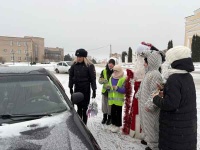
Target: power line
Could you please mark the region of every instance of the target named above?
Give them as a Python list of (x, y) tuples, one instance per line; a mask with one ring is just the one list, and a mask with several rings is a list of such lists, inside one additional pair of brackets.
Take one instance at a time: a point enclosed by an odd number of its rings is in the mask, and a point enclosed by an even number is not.
[(92, 49), (87, 50), (90, 51), (101, 49), (109, 46), (111, 45), (106, 45), (104, 46)]
[[(106, 46), (102, 46), (97, 48), (89, 49), (85, 49), (88, 51), (92, 51), (104, 48), (109, 46), (111, 45), (104, 45)], [(66, 51), (69, 52), (76, 52), (74, 51)]]

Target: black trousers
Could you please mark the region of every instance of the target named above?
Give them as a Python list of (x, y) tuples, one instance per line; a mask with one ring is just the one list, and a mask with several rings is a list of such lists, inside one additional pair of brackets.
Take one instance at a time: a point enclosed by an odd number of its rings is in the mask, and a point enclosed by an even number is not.
[(77, 104), (77, 112), (85, 124), (86, 126), (87, 122), (87, 116), (86, 111), (87, 113), (88, 106), (90, 102), (90, 83), (78, 83), (80, 84), (76, 84), (75, 87), (75, 92), (79, 92), (83, 93), (84, 97), (84, 100)]
[(87, 116), (86, 112), (87, 110), (87, 106), (79, 105), (77, 105), (78, 108), (77, 113), (78, 113), (80, 117), (83, 121), (85, 124), (86, 126), (87, 122)]
[(112, 124), (118, 127), (122, 126), (122, 106), (112, 105), (111, 110), (111, 118)]

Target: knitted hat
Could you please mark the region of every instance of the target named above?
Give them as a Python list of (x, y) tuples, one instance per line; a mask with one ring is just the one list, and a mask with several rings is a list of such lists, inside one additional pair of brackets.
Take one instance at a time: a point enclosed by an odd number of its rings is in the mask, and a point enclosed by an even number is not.
[(150, 47), (142, 44), (139, 44), (136, 50), (137, 55), (138, 54), (142, 54), (144, 51), (149, 50), (150, 50)]
[(78, 49), (77, 51), (76, 49), (75, 55), (78, 57), (87, 57), (87, 51), (84, 49)]
[(114, 59), (110, 59), (108, 62), (108, 64), (113, 63), (111, 64), (115, 65), (115, 60)]
[(113, 71), (114, 71), (112, 75), (112, 76), (114, 79), (118, 79), (122, 77), (123, 77), (124, 73), (123, 69), (120, 65), (116, 65), (113, 67)]
[(191, 49), (187, 48), (189, 47), (181, 46), (176, 46), (176, 47), (169, 49), (166, 53), (166, 61), (170, 64), (172, 64), (174, 61), (186, 58), (191, 58)]

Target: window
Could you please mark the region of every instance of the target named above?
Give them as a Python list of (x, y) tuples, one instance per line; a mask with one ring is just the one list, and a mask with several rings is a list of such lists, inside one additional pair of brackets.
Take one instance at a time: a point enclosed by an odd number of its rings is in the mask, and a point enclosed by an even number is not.
[(66, 63), (70, 66), (74, 63), (71, 61), (67, 62)]
[(25, 57), (24, 59), (26, 62), (27, 58), (27, 57)]
[(11, 61), (14, 61), (14, 57), (12, 55), (11, 57)]
[(62, 63), (58, 63), (57, 65), (62, 66)]
[(21, 61), (21, 57), (18, 57), (18, 61)]
[(14, 53), (14, 52), (13, 48), (10, 52), (10, 53)]
[(18, 53), (19, 54), (21, 54), (21, 50), (19, 48)]
[(13, 41), (10, 41), (10, 46), (13, 46)]
[[(0, 91), (2, 91), (2, 93), (7, 93), (6, 95), (2, 95), (0, 98), (1, 102), (5, 99), (9, 100), (4, 105), (5, 109), (0, 109), (0, 114), (9, 114), (12, 109), (12, 114), (45, 114), (64, 111), (68, 109), (70, 109), (69, 108), (61, 92), (54, 83), (54, 82), (46, 76), (42, 75), (33, 75), (29, 74), (31, 75), (20, 75), (5, 76), (1, 78), (0, 79)], [(12, 119), (9, 123), (13, 123)], [(7, 119), (5, 122), (8, 123)]]
[(21, 46), (19, 41), (18, 43), (17, 41), (17, 46)]
[(28, 52), (28, 50), (23, 51), (25, 52), (26, 55)]
[(24, 42), (24, 46), (27, 47), (27, 42)]
[(7, 49), (3, 49), (3, 52), (7, 52)]

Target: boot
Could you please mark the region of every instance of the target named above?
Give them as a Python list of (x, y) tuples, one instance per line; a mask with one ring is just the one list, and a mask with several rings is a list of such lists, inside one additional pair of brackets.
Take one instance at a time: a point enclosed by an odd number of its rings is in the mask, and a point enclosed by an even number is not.
[(143, 140), (141, 140), (141, 144), (146, 145), (147, 145), (147, 142)]
[(106, 123), (107, 119), (107, 114), (103, 114), (103, 119), (101, 123), (104, 124)]
[(108, 115), (108, 118), (106, 122), (106, 125), (110, 125), (111, 123), (111, 115)]

